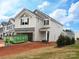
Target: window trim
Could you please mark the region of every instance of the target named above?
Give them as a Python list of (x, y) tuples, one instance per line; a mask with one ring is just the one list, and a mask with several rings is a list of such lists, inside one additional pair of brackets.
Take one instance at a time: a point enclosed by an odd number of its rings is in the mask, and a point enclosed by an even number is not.
[(44, 20), (44, 25), (49, 25), (49, 20), (47, 19)]
[[(21, 25), (28, 25), (29, 23), (29, 17), (22, 17), (21, 20)], [(24, 19), (22, 18), (26, 18), (27, 22), (23, 22)]]

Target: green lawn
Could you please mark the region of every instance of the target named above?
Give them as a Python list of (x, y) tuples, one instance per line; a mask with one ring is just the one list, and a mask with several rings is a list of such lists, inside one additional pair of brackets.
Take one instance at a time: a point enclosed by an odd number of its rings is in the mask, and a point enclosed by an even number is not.
[(19, 54), (13, 55), (2, 57), (0, 57), (0, 59), (79, 59), (79, 44), (77, 44), (73, 45), (67, 46), (63, 48), (54, 48), (53, 46), (49, 47), (36, 49), (28, 51), (29, 52), (24, 52)]

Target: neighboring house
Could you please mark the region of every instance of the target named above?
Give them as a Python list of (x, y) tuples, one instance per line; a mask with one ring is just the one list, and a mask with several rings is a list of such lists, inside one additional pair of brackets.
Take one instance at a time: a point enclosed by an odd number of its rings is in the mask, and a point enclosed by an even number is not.
[(49, 42), (53, 41), (54, 43), (58, 38), (63, 29), (63, 25), (61, 24), (57, 21), (47, 15), (42, 12), (38, 10), (36, 10), (33, 12), (27, 9), (24, 9), (16, 15), (15, 20), (15, 30), (16, 34), (24, 34), (28, 35), (29, 42), (30, 41), (38, 41), (47, 40)]
[(79, 40), (79, 32), (76, 32), (75, 35), (75, 39), (78, 40)]
[(67, 36), (71, 38), (75, 38), (75, 33), (73, 31), (66, 29), (68, 30), (63, 30), (62, 35)]
[(1, 23), (0, 25), (0, 39), (4, 38), (3, 37), (3, 27)]
[(14, 32), (15, 24), (14, 23), (14, 19), (11, 18), (8, 22), (3, 22), (1, 23), (3, 27), (3, 36), (12, 35)]

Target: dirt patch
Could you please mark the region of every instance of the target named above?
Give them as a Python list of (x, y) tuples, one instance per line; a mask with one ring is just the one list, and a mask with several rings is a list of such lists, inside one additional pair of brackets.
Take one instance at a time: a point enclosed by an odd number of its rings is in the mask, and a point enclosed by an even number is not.
[(26, 51), (28, 51), (34, 49), (40, 48), (44, 47), (53, 46), (56, 44), (54, 43), (50, 43), (46, 44), (41, 42), (27, 42), (25, 43), (17, 44), (5, 47), (0, 47), (0, 56), (4, 56), (14, 54), (20, 53)]
[(1, 38), (0, 40), (0, 47), (4, 47), (5, 45), (5, 44)]

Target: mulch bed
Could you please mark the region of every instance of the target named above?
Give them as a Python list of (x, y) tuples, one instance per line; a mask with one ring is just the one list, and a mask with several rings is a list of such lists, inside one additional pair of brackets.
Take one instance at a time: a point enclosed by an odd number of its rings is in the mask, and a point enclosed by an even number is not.
[(53, 42), (46, 44), (47, 43), (37, 42), (27, 42), (25, 43), (17, 44), (5, 47), (0, 47), (0, 56), (4, 56), (9, 55), (20, 53), (26, 51), (28, 51), (34, 49), (45, 47), (52, 46), (56, 43), (51, 43)]

